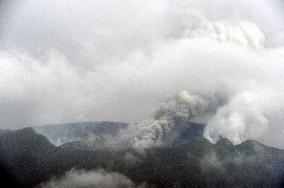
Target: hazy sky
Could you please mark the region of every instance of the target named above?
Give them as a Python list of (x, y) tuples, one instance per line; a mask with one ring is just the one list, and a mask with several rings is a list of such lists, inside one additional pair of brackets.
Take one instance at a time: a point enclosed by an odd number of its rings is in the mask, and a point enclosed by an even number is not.
[(15, 128), (38, 125), (78, 121), (108, 120), (134, 122), (150, 118), (157, 107), (167, 98), (183, 90), (210, 99), (217, 95), (227, 97), (227, 103), (216, 107), (216, 111), (208, 121), (206, 135), (213, 140), (218, 136), (226, 136), (237, 142), (236, 132), (243, 134), (243, 138), (255, 138), (251, 135), (256, 135), (266, 143), (282, 147), (284, 139), (283, 111), (284, 75), (284, 9), (282, 0), (182, 0), (178, 1), (170, 0), (61, 0), (4, 0), (0, 5), (0, 128)]

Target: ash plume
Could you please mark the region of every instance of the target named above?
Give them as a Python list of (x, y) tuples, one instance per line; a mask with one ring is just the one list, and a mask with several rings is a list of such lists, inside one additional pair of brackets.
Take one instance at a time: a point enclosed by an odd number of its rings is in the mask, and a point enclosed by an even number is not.
[[(104, 120), (134, 123), (141, 122), (138, 127), (133, 129), (137, 145), (160, 145), (171, 141), (178, 129), (173, 126), (171, 114), (183, 118), (183, 112), (169, 110), (172, 106), (168, 104), (161, 109), (150, 122), (143, 123), (146, 119), (151, 119), (157, 107), (170, 96), (174, 96), (184, 90), (193, 95), (192, 101), (202, 106), (196, 111), (190, 111), (195, 116), (197, 112), (196, 122), (201, 120), (208, 125), (203, 135), (214, 143), (221, 137), (226, 137), (236, 144), (248, 139), (258, 139), (272, 146), (283, 147), (283, 103), (284, 39), (283, 4), (281, 0), (238, 1), (222, 0), (215, 2), (207, 0), (153, 1), (108, 0), (104, 1), (95, 0), (47, 1), (13, 1), (4, 1), (0, 6), (1, 13), (0, 28), (0, 127), (11, 129), (29, 126), (82, 121), (99, 121)], [(225, 99), (220, 103), (216, 102), (216, 97)]]

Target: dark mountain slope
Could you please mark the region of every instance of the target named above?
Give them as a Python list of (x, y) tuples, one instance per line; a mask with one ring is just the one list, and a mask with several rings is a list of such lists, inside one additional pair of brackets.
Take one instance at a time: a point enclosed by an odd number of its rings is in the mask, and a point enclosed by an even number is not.
[(228, 140), (222, 139), (215, 144), (211, 144), (205, 139), (198, 139), (188, 144), (176, 145), (171, 147), (157, 148), (151, 148), (141, 152), (133, 150), (107, 151), (81, 151), (58, 148), (51, 144), (44, 136), (37, 134), (30, 128), (20, 130), (11, 132), (0, 136), (0, 143), (1, 175), (5, 176), (6, 182), (18, 187), (32, 187), (55, 176), (59, 176), (72, 168), (96, 169), (103, 168), (108, 171), (115, 171), (124, 174), (138, 184), (144, 182), (160, 187), (269, 187), (280, 187), (284, 176), (284, 154), (283, 150), (267, 147), (255, 141), (247, 141), (239, 145), (235, 146)]
[[(41, 135), (35, 133), (32, 128), (27, 128), (20, 130), (9, 133), (3, 134), (0, 138), (0, 157), (2, 166), (16, 183), (33, 184), (39, 176), (45, 176), (52, 172), (47, 170), (41, 167), (48, 166), (48, 165), (52, 166), (51, 162), (45, 159), (49, 154), (56, 152), (57, 148), (51, 144), (49, 142), (46, 138)], [(36, 164), (41, 163), (40, 166)]]
[(10, 132), (12, 131), (10, 130), (4, 129), (0, 129), (0, 135)]

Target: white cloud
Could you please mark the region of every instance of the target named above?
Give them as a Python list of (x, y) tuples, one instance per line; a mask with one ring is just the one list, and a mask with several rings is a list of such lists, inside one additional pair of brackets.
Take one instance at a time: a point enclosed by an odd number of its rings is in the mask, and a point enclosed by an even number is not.
[[(235, 122), (245, 128), (240, 130), (246, 135), (242, 138), (252, 138), (253, 133), (246, 134), (245, 130), (255, 124), (259, 124), (275, 134), (254, 134), (274, 146), (273, 140), (282, 141), (283, 135), (276, 134), (283, 129), (278, 117), (282, 116), (283, 102), (283, 50), (282, 31), (284, 27), (282, 11), (283, 3), (279, 0), (274, 1), (262, 0), (232, 2), (228, 0), (219, 0), (215, 2), (206, 0), (196, 1), (191, 0), (173, 1), (141, 1), (119, 0), (95, 1), (86, 0), (58, 1), (50, 0), (48, 1), (14, 1), (8, 6), (7, 0), (1, 8), (6, 10), (2, 12), (0, 32), (0, 115), (1, 127), (12, 128), (53, 123), (60, 123), (74, 121), (83, 121), (106, 120), (135, 122), (151, 118), (155, 108), (168, 97), (185, 90), (194, 95), (213, 100), (218, 96), (229, 100), (221, 105), (208, 123), (208, 127), (215, 128), (221, 119), (227, 126), (216, 127), (218, 135), (231, 137), (235, 141), (235, 134), (231, 134), (227, 129), (235, 127)], [(264, 100), (265, 105), (260, 105), (256, 102), (251, 102), (242, 97), (244, 93), (249, 93), (258, 100)], [(260, 93), (267, 90), (275, 94), (261, 98)], [(257, 120), (250, 125), (245, 122), (255, 116)], [(236, 106), (248, 106), (245, 110)], [(226, 113), (230, 114), (230, 118), (223, 117)]]
[(42, 183), (39, 187), (44, 188), (76, 188), (80, 187), (97, 188), (102, 188), (100, 187), (109, 188), (134, 188), (135, 186), (133, 182), (129, 179), (121, 174), (112, 172), (112, 173), (106, 171), (101, 169), (102, 170), (89, 171), (73, 169), (65, 173), (65, 175), (57, 179), (52, 179), (46, 183)]

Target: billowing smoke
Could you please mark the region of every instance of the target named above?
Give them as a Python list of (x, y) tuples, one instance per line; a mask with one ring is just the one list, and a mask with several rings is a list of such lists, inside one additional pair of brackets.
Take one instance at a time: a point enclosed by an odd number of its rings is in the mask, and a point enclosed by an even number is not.
[(283, 47), (284, 41), (283, 2), (279, 0), (272, 1), (266, 0), (241, 0), (237, 2), (226, 0), (211, 1), (207, 0), (155, 1), (108, 0), (104, 1), (97, 0), (47, 1), (23, 1), (13, 0), (0, 3), (0, 116), (1, 128), (14, 128), (37, 125), (81, 121), (109, 120), (113, 121), (142, 122), (146, 119), (150, 119), (158, 106), (170, 96), (174, 96), (185, 89), (190, 95), (189, 101), (200, 105), (197, 111), (190, 109), (174, 112), (169, 109), (176, 105), (174, 101), (161, 108), (151, 122), (141, 123), (138, 128), (137, 145), (145, 145), (160, 144), (171, 138), (177, 128), (172, 123), (172, 114), (183, 117), (199, 114), (194, 121), (204, 121), (208, 125), (203, 136), (214, 142), (220, 137), (226, 137), (235, 143), (248, 139), (259, 139), (270, 145), (282, 147), (284, 135), (283, 123), (284, 63)]
[(132, 188), (136, 187), (134, 183), (128, 178), (118, 173), (111, 173), (101, 169), (101, 170), (88, 171), (82, 170), (77, 170), (73, 169), (65, 173), (65, 175), (57, 179), (52, 179), (49, 181), (45, 183), (43, 183), (39, 186), (37, 187), (44, 188), (77, 188), (79, 187), (98, 188), (102, 187), (107, 188)]
[(266, 130), (268, 125), (268, 121), (264, 114), (264, 112), (266, 107), (263, 103), (263, 99), (267, 96), (255, 96), (255, 94), (245, 92), (233, 97), (226, 105), (219, 107), (215, 115), (208, 121), (206, 129), (204, 134), (207, 139), (214, 142), (218, 140), (220, 136), (228, 138), (235, 144), (239, 144), (244, 141), (248, 139), (256, 139), (260, 137)]
[(201, 97), (195, 95), (191, 95), (186, 91), (182, 91), (177, 95), (161, 105), (157, 110), (154, 119), (147, 121), (138, 123), (136, 131), (134, 137), (134, 148), (145, 148), (149, 147), (165, 145), (171, 143), (174, 138), (183, 130), (184, 126), (183, 121), (194, 121), (195, 118), (201, 117), (204, 115), (204, 111), (208, 108), (208, 102)]

